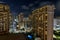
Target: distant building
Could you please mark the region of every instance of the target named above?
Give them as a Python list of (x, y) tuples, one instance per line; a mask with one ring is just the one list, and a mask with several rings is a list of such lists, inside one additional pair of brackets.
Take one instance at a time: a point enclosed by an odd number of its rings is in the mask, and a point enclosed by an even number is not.
[(48, 5), (44, 6), (33, 11), (32, 12), (32, 16), (31, 14), (30, 18), (32, 21), (33, 32), (37, 34), (35, 35), (38, 36), (42, 39), (40, 40), (53, 40), (53, 23), (54, 13), (54, 9), (55, 9), (54, 5)]
[(13, 16), (10, 12), (9, 15), (9, 28), (12, 26)]
[(60, 30), (60, 17), (56, 17), (55, 19), (54, 17), (54, 26), (53, 30)]
[(19, 30), (23, 28), (24, 28), (24, 14), (22, 13), (21, 12), (18, 16), (18, 21), (17, 30)]
[(9, 18), (10, 26), (12, 24), (13, 16), (10, 12), (9, 14)]
[(1, 24), (0, 29), (0, 33), (3, 33), (1, 32), (5, 33), (9, 32), (9, 25), (10, 21), (9, 23), (9, 17), (10, 9), (8, 5), (6, 4), (2, 4), (1, 2), (0, 7), (0, 26)]
[(21, 13), (17, 16), (16, 17), (17, 24), (16, 31), (18, 33), (20, 33), (25, 32), (23, 33), (29, 32), (33, 29), (32, 28), (30, 25), (30, 21), (29, 17), (27, 17), (25, 18), (23, 13)]
[(10, 12), (9, 15), (9, 33), (13, 30), (11, 30), (13, 27), (13, 16)]

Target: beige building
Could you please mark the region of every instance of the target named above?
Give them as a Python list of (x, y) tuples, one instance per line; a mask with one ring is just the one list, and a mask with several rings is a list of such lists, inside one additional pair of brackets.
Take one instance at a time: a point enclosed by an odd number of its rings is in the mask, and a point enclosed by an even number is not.
[(12, 24), (13, 16), (10, 12), (9, 14), (9, 26), (13, 25)]
[(4, 4), (0, 4), (0, 26), (1, 24), (0, 28), (0, 32), (3, 33), (7, 33), (9, 29), (9, 17), (10, 9), (8, 5)]
[(17, 29), (19, 30), (23, 28), (24, 26), (24, 14), (22, 13), (21, 12), (18, 16), (18, 22)]
[(32, 21), (32, 26), (34, 31), (32, 31), (38, 35), (36, 36), (39, 36), (41, 40), (53, 40), (53, 23), (54, 13), (54, 9), (55, 9), (54, 5), (47, 5), (45, 6), (44, 6), (33, 11), (32, 12), (32, 16), (31, 14), (30, 18)]
[(9, 32), (10, 34), (12, 27), (13, 29), (13, 16), (10, 12), (9, 15)]

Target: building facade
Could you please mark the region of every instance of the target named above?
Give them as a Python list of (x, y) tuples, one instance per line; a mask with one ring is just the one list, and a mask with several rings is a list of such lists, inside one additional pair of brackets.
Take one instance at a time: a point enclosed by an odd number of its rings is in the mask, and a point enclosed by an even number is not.
[(11, 33), (13, 26), (13, 16), (10, 12), (9, 14), (9, 33)]
[(17, 29), (19, 30), (23, 28), (24, 28), (24, 14), (22, 13), (21, 12), (18, 16), (18, 25)]
[(0, 4), (0, 21), (1, 19), (0, 23), (1, 27), (0, 25), (0, 33), (7, 33), (9, 29), (9, 14), (10, 10), (8, 5), (4, 4)]
[(10, 12), (9, 14), (9, 25), (12, 25), (12, 22), (13, 16)]
[(54, 17), (54, 26), (53, 30), (60, 30), (60, 17), (56, 17), (55, 19)]
[(36, 36), (40, 37), (41, 40), (53, 40), (53, 23), (54, 13), (54, 9), (55, 9), (54, 5), (48, 5), (44, 6), (33, 11), (32, 10), (32, 14), (30, 18), (32, 21), (32, 26), (34, 31), (33, 31), (36, 35)]
[(20, 13), (17, 18), (18, 18), (17, 27), (17, 31), (19, 31), (19, 33), (23, 33), (22, 32), (26, 33), (31, 31), (32, 29), (31, 24), (30, 26), (31, 22), (29, 18), (30, 17), (24, 17), (24, 14), (22, 13)]

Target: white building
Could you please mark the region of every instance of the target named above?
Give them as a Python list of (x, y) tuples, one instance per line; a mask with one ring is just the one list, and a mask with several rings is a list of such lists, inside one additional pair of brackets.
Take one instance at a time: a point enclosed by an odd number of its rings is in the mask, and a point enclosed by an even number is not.
[(60, 18), (58, 17), (56, 18), (54, 18), (54, 28), (52, 29), (56, 30), (60, 30)]

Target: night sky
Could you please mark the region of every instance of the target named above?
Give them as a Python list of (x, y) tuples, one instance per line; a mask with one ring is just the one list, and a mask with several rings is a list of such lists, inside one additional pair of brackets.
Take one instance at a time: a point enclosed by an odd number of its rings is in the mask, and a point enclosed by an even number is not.
[(51, 3), (55, 5), (56, 9), (55, 10), (55, 17), (60, 16), (60, 1), (58, 0), (0, 0), (0, 3), (5, 3), (9, 5), (10, 7), (10, 8), (12, 15), (17, 15), (21, 12), (24, 13), (25, 16), (28, 16), (32, 11), (33, 10), (47, 4), (51, 4)]

